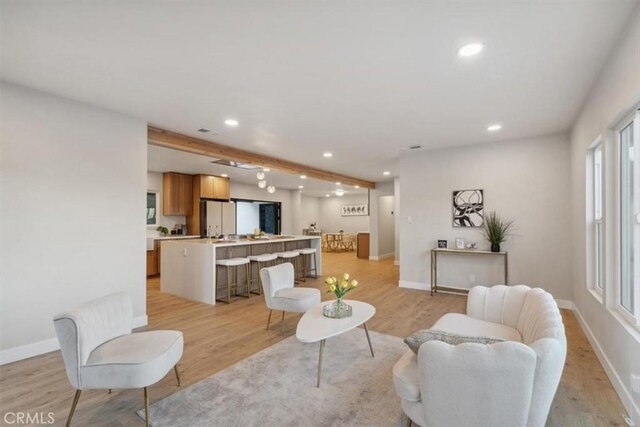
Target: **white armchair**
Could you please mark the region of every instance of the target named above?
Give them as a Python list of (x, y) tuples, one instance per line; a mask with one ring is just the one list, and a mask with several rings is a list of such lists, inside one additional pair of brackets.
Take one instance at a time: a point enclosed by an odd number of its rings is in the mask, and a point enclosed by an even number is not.
[(294, 287), (294, 266), (290, 263), (284, 263), (279, 265), (260, 270), (260, 276), (265, 298), (266, 305), (270, 310), (266, 329), (268, 330), (270, 323), (273, 310), (282, 310), (282, 320), (286, 312), (304, 313), (312, 306), (321, 302), (321, 295), (319, 290), (314, 288)]
[(421, 345), (417, 357), (410, 349), (393, 367), (393, 377), (397, 394), (401, 397), (402, 407), (409, 420), (424, 427), (459, 426), (513, 426), (544, 427), (563, 370), (566, 353), (566, 338), (561, 316), (553, 297), (542, 289), (519, 286), (474, 287), (469, 293), (467, 304), (467, 314), (450, 313), (439, 319), (430, 329), (465, 335), (501, 338), (506, 341), (492, 344), (463, 343), (455, 346), (439, 341), (428, 341)]
[(130, 297), (124, 293), (115, 293), (90, 302), (76, 309), (59, 315), (54, 318), (54, 324), (60, 345), (68, 378), (76, 392), (66, 425), (69, 426), (82, 390), (87, 389), (115, 389), (144, 388), (145, 412), (147, 427), (149, 424), (147, 387), (159, 381), (173, 368), (180, 386), (177, 364), (181, 357), (183, 350), (183, 332), (165, 330), (131, 333), (132, 317), (132, 306)]

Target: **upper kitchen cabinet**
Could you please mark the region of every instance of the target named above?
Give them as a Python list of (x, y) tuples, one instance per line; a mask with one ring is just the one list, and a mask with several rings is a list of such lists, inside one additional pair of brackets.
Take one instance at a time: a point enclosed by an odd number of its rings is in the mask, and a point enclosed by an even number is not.
[(176, 215), (192, 215), (192, 176), (185, 174), (171, 172), (163, 173), (163, 215), (167, 216)]
[(202, 199), (211, 199), (228, 201), (230, 198), (230, 190), (229, 179), (223, 177), (204, 175), (196, 175), (194, 178), (194, 195), (198, 195)]

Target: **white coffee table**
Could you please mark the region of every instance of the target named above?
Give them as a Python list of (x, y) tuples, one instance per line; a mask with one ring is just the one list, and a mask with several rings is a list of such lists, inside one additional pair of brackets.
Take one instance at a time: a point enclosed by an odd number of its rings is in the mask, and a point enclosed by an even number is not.
[(321, 374), (323, 351), (326, 339), (333, 337), (351, 330), (363, 324), (371, 355), (374, 358), (374, 353), (372, 347), (366, 323), (369, 319), (373, 317), (376, 311), (374, 306), (364, 302), (351, 300), (343, 300), (352, 307), (352, 316), (347, 318), (339, 319), (328, 318), (323, 315), (323, 309), (324, 305), (333, 303), (333, 300), (323, 302), (312, 307), (303, 315), (297, 326), (296, 337), (300, 342), (309, 343), (320, 342), (319, 356), (317, 376), (317, 387), (319, 387)]

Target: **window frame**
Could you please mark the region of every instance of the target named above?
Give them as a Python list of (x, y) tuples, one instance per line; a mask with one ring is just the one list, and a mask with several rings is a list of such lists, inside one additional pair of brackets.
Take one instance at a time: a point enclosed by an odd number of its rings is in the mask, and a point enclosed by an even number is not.
[[(588, 148), (586, 159), (587, 165), (586, 181), (588, 185), (586, 205), (588, 241), (587, 262), (587, 287), (602, 304), (605, 290), (606, 274), (606, 180), (605, 142), (600, 134)], [(596, 165), (596, 156), (598, 152), (600, 156), (599, 171)]]
[[(637, 331), (640, 330), (640, 283), (636, 278), (640, 261), (638, 257), (640, 242), (638, 237), (640, 224), (637, 219), (632, 227), (632, 239), (634, 239), (634, 269), (631, 273), (634, 277), (633, 313), (622, 304), (623, 256), (623, 228), (622, 215), (623, 189), (622, 174), (623, 152), (622, 147), (621, 132), (629, 126), (633, 125), (634, 156), (638, 151), (640, 140), (640, 107), (635, 107), (632, 113), (628, 115), (615, 127), (616, 187), (615, 213), (616, 223), (615, 229), (616, 267), (616, 277), (614, 283), (615, 294), (614, 305), (615, 313), (621, 317), (628, 324), (634, 327)], [(640, 168), (634, 163), (633, 177), (634, 181), (640, 183)], [(632, 218), (640, 214), (638, 206), (633, 206), (632, 211)], [(636, 187), (633, 191), (639, 191)]]
[(146, 223), (147, 228), (154, 228), (154, 229), (160, 225), (159, 220), (160, 213), (159, 208), (159, 191), (153, 190), (147, 190), (146, 193), (147, 197), (150, 194), (155, 194), (155, 223), (153, 224)]

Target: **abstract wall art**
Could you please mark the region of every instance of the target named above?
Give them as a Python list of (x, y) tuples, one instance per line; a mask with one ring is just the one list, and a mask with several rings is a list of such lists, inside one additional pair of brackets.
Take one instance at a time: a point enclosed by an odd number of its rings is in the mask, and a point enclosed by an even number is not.
[(453, 218), (453, 227), (482, 227), (484, 222), (484, 204), (483, 189), (474, 189), (472, 190), (461, 190), (453, 191), (452, 196)]

